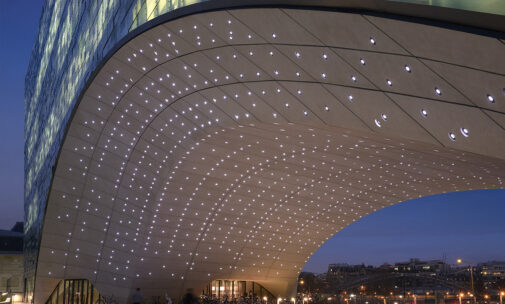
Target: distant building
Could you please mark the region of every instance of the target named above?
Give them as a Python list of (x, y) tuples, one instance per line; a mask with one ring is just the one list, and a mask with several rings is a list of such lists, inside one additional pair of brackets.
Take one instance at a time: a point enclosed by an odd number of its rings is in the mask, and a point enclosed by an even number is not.
[(505, 262), (501, 261), (488, 261), (490, 262), (481, 263), (476, 266), (478, 270), (483, 282), (484, 288), (491, 288), (493, 289), (499, 287), (505, 287)]
[[(346, 263), (341, 263), (339, 264), (332, 264), (328, 265), (328, 271), (326, 274), (326, 279), (330, 282), (334, 282), (346, 281), (365, 276), (373, 269), (373, 266), (365, 266), (364, 264), (358, 265), (350, 265)], [(368, 273), (367, 271), (368, 268)]]
[(442, 272), (447, 271), (449, 267), (444, 262), (440, 260), (436, 260), (422, 261), (417, 258), (412, 258), (407, 262), (403, 262), (395, 263), (395, 266), (393, 268), (395, 272), (429, 272), (438, 273)]
[(0, 292), (19, 293), (24, 293), (24, 288), (23, 275), (24, 271), (23, 248), (23, 222), (17, 222), (11, 230), (0, 230)]
[[(326, 280), (328, 285), (332, 291), (340, 291), (350, 289), (354, 289), (368, 283), (375, 278), (385, 276), (392, 273), (392, 266), (385, 264), (379, 267), (367, 266), (363, 264), (355, 265), (351, 265), (343, 263), (338, 264), (329, 264), (328, 271), (326, 274)], [(376, 285), (374, 288), (378, 288)], [(381, 286), (382, 289), (385, 286)]]
[(412, 294), (424, 294), (427, 292), (434, 292), (442, 290), (452, 292), (456, 292), (470, 287), (470, 279), (469, 272), (464, 269), (452, 268), (441, 260), (433, 260), (423, 261), (417, 258), (413, 258), (406, 262), (400, 262), (396, 263), (392, 266), (388, 264), (384, 264), (378, 267), (361, 265), (337, 264), (330, 264), (326, 276), (330, 290), (334, 292), (348, 291), (351, 292), (359, 292), (365, 290), (370, 293), (385, 294), (393, 293), (396, 294), (404, 294), (408, 292)]

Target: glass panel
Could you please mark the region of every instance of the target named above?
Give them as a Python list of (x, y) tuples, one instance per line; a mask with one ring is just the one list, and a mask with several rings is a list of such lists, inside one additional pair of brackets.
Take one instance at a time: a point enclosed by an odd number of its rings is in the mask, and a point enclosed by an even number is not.
[(230, 302), (233, 298), (237, 300), (243, 297), (247, 300), (247, 299), (251, 299), (254, 297), (261, 300), (261, 301), (265, 301), (265, 297), (269, 300), (274, 299), (273, 295), (266, 289), (260, 284), (256, 282), (248, 281), (217, 280), (216, 280), (209, 283), (208, 287), (202, 291), (202, 295), (208, 297), (216, 299), (224, 300), (226, 296)]
[(395, 2), (404, 2), (435, 6), (451, 8), (472, 11), (501, 15), (505, 15), (505, 1), (501, 0), (389, 0)]
[(97, 302), (100, 296), (98, 292), (91, 283), (87, 280), (62, 280), (57, 286), (46, 302), (46, 304), (93, 304)]

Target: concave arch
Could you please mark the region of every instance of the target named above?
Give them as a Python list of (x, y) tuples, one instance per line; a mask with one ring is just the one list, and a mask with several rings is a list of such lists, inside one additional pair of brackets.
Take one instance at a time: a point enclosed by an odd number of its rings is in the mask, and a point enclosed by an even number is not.
[[(48, 202), (39, 257), (36, 292), (43, 293), (60, 278), (79, 277), (88, 279), (101, 291), (107, 290), (125, 299), (137, 284), (151, 294), (166, 292), (177, 298), (186, 287), (198, 288), (212, 279), (253, 279), (278, 295), (292, 294), (297, 275), (314, 251), (336, 232), (361, 217), (383, 207), (415, 197), (444, 192), (481, 188), (503, 188), (505, 148), (503, 98), (497, 95), (493, 104), (485, 101), (488, 87), (505, 79), (502, 72), (476, 70), (486, 62), (463, 62), (461, 57), (450, 58), (454, 63), (442, 63), (436, 54), (412, 54), (409, 35), (417, 30), (432, 31), (433, 42), (457, 33), (479, 41), (496, 55), (504, 48), (479, 35), (367, 15), (306, 10), (267, 8), (207, 12), (171, 21), (148, 30), (129, 41), (106, 62), (87, 89), (73, 117), (59, 157)], [(313, 20), (325, 20), (339, 27), (341, 20), (350, 20), (366, 35), (362, 37), (351, 31), (334, 42), (323, 34), (326, 28)], [(467, 95), (464, 80), (449, 77), (456, 70), (479, 82), (481, 100)], [(394, 32), (392, 26), (404, 27), (411, 30)], [(386, 71), (394, 86), (382, 79)], [(287, 26), (275, 27), (281, 19)], [(368, 35), (378, 42), (371, 45)]]

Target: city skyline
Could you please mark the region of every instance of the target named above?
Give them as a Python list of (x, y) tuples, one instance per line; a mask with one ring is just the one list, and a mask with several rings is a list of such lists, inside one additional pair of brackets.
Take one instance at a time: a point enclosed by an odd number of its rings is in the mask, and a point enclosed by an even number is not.
[[(445, 252), (447, 264), (456, 264), (456, 258), (462, 258), (475, 262), (483, 262), (494, 259), (505, 260), (505, 242), (499, 242), (505, 238), (505, 226), (501, 220), (503, 213), (493, 211), (502, 208), (503, 200), (488, 201), (479, 203), (479, 208), (475, 208), (477, 199), (484, 197), (490, 198), (504, 190), (487, 190), (485, 191), (472, 191), (437, 195), (406, 202), (380, 210), (348, 226), (338, 233), (318, 250), (307, 263), (304, 270), (318, 273), (326, 271), (327, 265), (321, 262), (359, 264), (363, 263), (378, 266), (385, 262), (391, 264), (398, 262), (406, 261), (410, 258), (431, 259), (442, 259)], [(459, 221), (469, 223), (474, 217), (486, 217), (488, 221), (486, 227), (470, 224), (466, 225), (458, 225)], [(371, 257), (369, 252), (362, 252), (370, 247), (372, 252), (376, 253)], [(439, 223), (444, 217), (449, 225), (444, 225)], [(403, 228), (396, 232), (395, 225), (399, 225)], [(429, 217), (428, 212), (437, 212)], [(465, 239), (467, 244), (461, 244)], [(483, 252), (482, 248), (489, 248)], [(384, 243), (390, 244), (384, 247)]]

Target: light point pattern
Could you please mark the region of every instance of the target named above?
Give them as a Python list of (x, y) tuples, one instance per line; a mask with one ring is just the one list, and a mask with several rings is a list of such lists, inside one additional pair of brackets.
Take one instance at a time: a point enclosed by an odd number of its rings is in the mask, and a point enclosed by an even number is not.
[[(502, 188), (505, 170), (504, 97), (499, 94), (505, 77), (492, 69), (485, 73), (486, 61), (465, 62), (469, 68), (463, 68), (457, 54), (441, 63), (440, 53), (420, 55), (408, 31), (427, 30), (435, 35), (461, 34), (480, 41), (493, 54), (503, 54), (504, 46), (476, 35), (376, 17), (345, 13), (282, 9), (240, 9), (199, 14), (172, 21), (145, 32), (127, 43), (106, 63), (84, 95), (73, 118), (58, 161), (47, 208), (38, 264), (35, 297), (42, 302), (60, 278), (87, 278), (103, 293), (111, 293), (123, 299), (138, 285), (149, 295), (167, 292), (176, 299), (186, 287), (200, 288), (214, 279), (245, 279), (258, 281), (275, 295), (286, 296), (294, 291), (297, 276), (310, 256), (330, 237), (354, 221), (384, 207), (410, 199), (438, 193), (477, 189)], [(455, 69), (480, 83), (471, 85), (478, 90), (470, 92), (463, 79), (451, 77)], [(340, 33), (327, 33), (328, 23)]]

